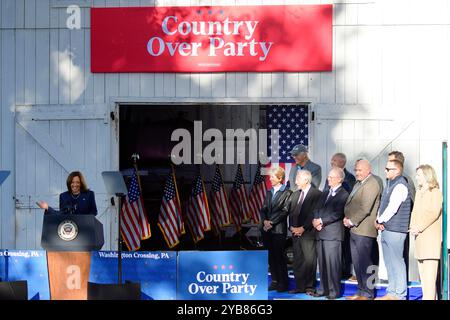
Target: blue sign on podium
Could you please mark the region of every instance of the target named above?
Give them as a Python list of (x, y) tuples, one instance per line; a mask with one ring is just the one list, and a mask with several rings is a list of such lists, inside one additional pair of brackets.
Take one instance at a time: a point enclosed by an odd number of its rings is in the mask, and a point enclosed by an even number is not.
[(178, 292), (177, 299), (182, 300), (268, 300), (267, 281), (267, 251), (203, 251), (201, 252), (195, 251), (189, 252), (179, 252), (178, 259)]

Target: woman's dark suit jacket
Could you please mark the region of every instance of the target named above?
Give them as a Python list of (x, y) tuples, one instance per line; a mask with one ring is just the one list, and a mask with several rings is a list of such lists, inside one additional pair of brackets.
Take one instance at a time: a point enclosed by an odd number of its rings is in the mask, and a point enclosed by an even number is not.
[(60, 212), (65, 213), (84, 214), (88, 214), (97, 215), (97, 209), (96, 205), (94, 192), (90, 190), (79, 193), (79, 197), (74, 197), (77, 199), (74, 199), (69, 191), (64, 192), (60, 194), (59, 200)]
[(292, 193), (284, 184), (281, 189), (277, 192), (274, 198), (272, 200), (272, 189), (268, 191), (262, 208), (260, 212), (261, 219), (260, 228), (262, 230), (264, 226), (264, 220), (271, 220), (273, 227), (269, 230), (273, 234), (287, 234), (287, 218), (289, 211), (289, 198)]

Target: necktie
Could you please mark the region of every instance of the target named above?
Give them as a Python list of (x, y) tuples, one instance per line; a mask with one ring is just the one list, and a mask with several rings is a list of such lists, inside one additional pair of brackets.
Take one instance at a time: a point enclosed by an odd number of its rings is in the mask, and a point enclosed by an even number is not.
[(333, 191), (331, 188), (329, 191), (329, 193), (326, 199), (325, 204), (329, 201), (332, 195)]
[(300, 213), (304, 198), (304, 194), (303, 190), (300, 190), (300, 194), (299, 199), (297, 203), (297, 206), (295, 208), (294, 216), (296, 216), (300, 215)]
[(301, 191), (300, 189), (300, 197), (298, 197), (298, 200), (297, 205), (300, 205), (300, 207), (303, 203), (303, 198), (305, 194), (302, 189)]
[(304, 197), (304, 193), (302, 189), (300, 192), (300, 194), (299, 199), (297, 203), (297, 207), (296, 209), (299, 214), (301, 207), (303, 203)]

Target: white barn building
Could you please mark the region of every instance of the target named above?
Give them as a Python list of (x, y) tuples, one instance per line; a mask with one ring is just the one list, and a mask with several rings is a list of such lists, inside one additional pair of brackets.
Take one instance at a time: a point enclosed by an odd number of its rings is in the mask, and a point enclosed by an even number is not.
[[(11, 170), (11, 175), (0, 188), (0, 248), (19, 249), (39, 249), (43, 213), (34, 203), (42, 198), (56, 206), (59, 193), (65, 190), (65, 180), (69, 171), (80, 170), (85, 174), (90, 187), (95, 190), (99, 216), (105, 228), (105, 250), (115, 248), (117, 233), (116, 209), (111, 204), (101, 178), (102, 170), (119, 170), (118, 108), (134, 105), (150, 108), (155, 105), (177, 105), (190, 104), (207, 105), (223, 116), (224, 124), (249, 120), (226, 112), (229, 105), (252, 106), (278, 104), (297, 104), (308, 105), (312, 114), (310, 143), (312, 159), (321, 165), (325, 176), (330, 167), (329, 158), (336, 152), (347, 153), (349, 170), (358, 157), (371, 159), (376, 174), (383, 177), (387, 154), (393, 150), (401, 150), (406, 156), (406, 174), (412, 177), (418, 164), (430, 163), (442, 175), (442, 142), (449, 138), (450, 38), (450, 3), (445, 0), (300, 1), (246, 0), (41, 0), (0, 0), (0, 170)], [(196, 73), (90, 73), (90, 7), (252, 5), (328, 4), (333, 3), (333, 71), (310, 73), (256, 72)], [(66, 27), (69, 4), (81, 7), (81, 28), (71, 30)], [(417, 277), (416, 265), (412, 262), (410, 275)], [(115, 112), (116, 116), (113, 121), (110, 112)]]

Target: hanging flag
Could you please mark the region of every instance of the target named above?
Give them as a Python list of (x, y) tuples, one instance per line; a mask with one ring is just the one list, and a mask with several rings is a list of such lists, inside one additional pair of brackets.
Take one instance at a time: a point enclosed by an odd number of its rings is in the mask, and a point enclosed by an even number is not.
[(150, 226), (145, 211), (144, 202), (142, 196), (137, 169), (134, 167), (129, 188), (128, 189), (128, 193), (122, 206), (121, 215), (121, 224), (120, 228), (122, 237), (129, 251), (134, 251), (140, 249), (140, 241), (147, 239), (151, 236)]
[(209, 231), (211, 228), (210, 218), (210, 214), (207, 200), (203, 182), (200, 172), (199, 172), (196, 177), (193, 183), (192, 188), (191, 195), (188, 201), (187, 208), (186, 212), (188, 224), (194, 241), (196, 243), (204, 238), (204, 231)]
[(172, 167), (165, 184), (163, 196), (158, 219), (158, 225), (162, 232), (169, 248), (172, 248), (178, 244), (180, 236), (185, 233), (181, 212), (181, 209), (176, 182), (174, 170)]
[(245, 186), (242, 171), (241, 165), (238, 165), (235, 180), (232, 187), (230, 197), (230, 203), (232, 218), (238, 232), (241, 229), (242, 223), (246, 223), (250, 218), (250, 210), (248, 200), (248, 195)]
[(263, 205), (266, 195), (266, 188), (265, 181), (261, 173), (261, 166), (259, 162), (256, 172), (252, 188), (250, 192), (249, 201), (252, 219), (254, 223), (258, 224), (260, 221), (260, 211)]
[[(308, 137), (309, 128), (308, 107), (306, 106), (292, 105), (281, 105), (277, 106), (268, 106), (266, 112), (266, 122), (268, 130), (277, 129), (279, 130), (279, 148), (278, 152), (279, 158), (277, 156), (277, 150), (272, 150), (271, 139), (271, 134), (268, 135), (268, 155), (271, 161), (266, 167), (270, 167), (278, 162), (280, 163), (277, 164), (285, 170), (286, 184), (289, 179), (289, 175), (292, 165), (295, 165), (294, 161), (290, 154), (290, 152), (296, 144), (302, 144), (308, 147), (309, 140)], [(271, 186), (269, 179), (269, 176), (266, 176), (266, 187), (270, 190)]]
[(216, 165), (216, 169), (211, 188), (210, 196), (211, 210), (211, 223), (213, 228), (213, 232), (219, 236), (221, 228), (230, 225), (230, 209), (226, 193), (225, 187), (223, 183), (222, 175), (218, 165)]

